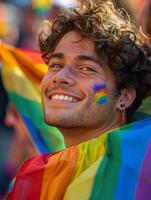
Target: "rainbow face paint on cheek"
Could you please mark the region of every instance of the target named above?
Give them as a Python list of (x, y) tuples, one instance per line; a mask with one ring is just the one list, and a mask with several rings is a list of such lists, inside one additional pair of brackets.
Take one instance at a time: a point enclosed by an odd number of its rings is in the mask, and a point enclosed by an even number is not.
[(104, 84), (95, 84), (93, 87), (94, 95), (96, 104), (101, 105), (105, 104), (107, 101), (107, 92), (106, 85)]

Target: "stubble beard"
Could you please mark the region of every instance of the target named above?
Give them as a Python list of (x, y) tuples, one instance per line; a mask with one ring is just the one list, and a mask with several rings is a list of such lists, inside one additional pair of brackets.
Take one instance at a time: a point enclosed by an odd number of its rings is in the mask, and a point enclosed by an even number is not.
[[(70, 111), (67, 111), (67, 113), (65, 116), (66, 111), (59, 111), (57, 114), (57, 109), (55, 112), (51, 112), (52, 114), (50, 115), (49, 113), (45, 113), (45, 121), (48, 125), (57, 127), (59, 129), (69, 129), (67, 130), (76, 129), (93, 129), (100, 125), (101, 123), (101, 116), (99, 117), (95, 115), (95, 110), (91, 109), (89, 110), (88, 106), (87, 108), (84, 108), (90, 111), (86, 112), (82, 112), (84, 111), (80, 109), (75, 112), (73, 109), (70, 113)], [(97, 119), (98, 117), (98, 121), (96, 121), (96, 123), (94, 119), (91, 119), (95, 117)], [(94, 122), (92, 121), (94, 120)]]
[(50, 116), (45, 114), (45, 121), (48, 125), (57, 127), (59, 129), (69, 129), (82, 128), (84, 123), (82, 117), (83, 119), (82, 113), (80, 113), (75, 116), (75, 114), (73, 113), (70, 114), (65, 116), (65, 114), (64, 116), (62, 112), (62, 116), (58, 115), (60, 116), (55, 115), (54, 117), (54, 115)]

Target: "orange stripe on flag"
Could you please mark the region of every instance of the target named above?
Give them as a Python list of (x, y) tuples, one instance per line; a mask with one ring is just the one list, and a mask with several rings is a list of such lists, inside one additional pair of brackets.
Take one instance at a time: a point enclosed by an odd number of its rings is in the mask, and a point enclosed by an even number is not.
[(56, 155), (49, 158), (48, 161), (48, 162), (45, 168), (43, 179), (42, 188), (41, 193), (40, 200), (44, 200), (49, 199), (58, 200), (63, 199), (64, 194), (72, 178), (75, 168), (77, 164), (78, 158), (78, 148), (79, 147), (75, 146), (74, 147), (66, 149), (66, 151), (62, 151), (57, 154)]

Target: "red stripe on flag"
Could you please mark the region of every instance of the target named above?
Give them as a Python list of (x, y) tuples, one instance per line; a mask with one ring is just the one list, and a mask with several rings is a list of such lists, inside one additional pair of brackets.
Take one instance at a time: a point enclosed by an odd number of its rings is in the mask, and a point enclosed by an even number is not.
[[(17, 175), (16, 180), (14, 186), (7, 199), (10, 200), (39, 200), (40, 198), (41, 188), (42, 182), (45, 166), (47, 162), (48, 158), (48, 155), (46, 155), (42, 154), (28, 160), (27, 160), (19, 171)], [(49, 156), (50, 158), (50, 153)]]

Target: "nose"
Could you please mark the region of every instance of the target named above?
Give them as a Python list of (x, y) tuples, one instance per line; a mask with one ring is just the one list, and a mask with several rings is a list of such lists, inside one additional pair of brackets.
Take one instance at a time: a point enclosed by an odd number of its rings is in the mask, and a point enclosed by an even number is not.
[(60, 86), (73, 86), (75, 83), (76, 82), (74, 77), (70, 69), (67, 68), (69, 67), (65, 67), (62, 69), (54, 75), (52, 80), (53, 82), (53, 84)]

